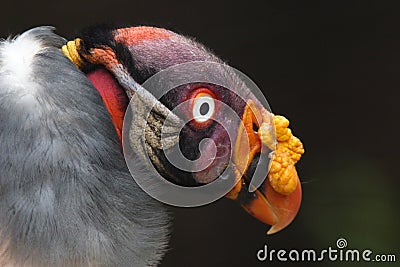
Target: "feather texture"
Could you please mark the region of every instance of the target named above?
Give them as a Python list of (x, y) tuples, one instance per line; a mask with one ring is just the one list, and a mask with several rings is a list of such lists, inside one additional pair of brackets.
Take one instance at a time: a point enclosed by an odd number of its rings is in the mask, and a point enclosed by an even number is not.
[(0, 262), (22, 266), (147, 266), (156, 265), (164, 253), (168, 237), (168, 215), (163, 206), (145, 194), (136, 184), (128, 172), (114, 127), (99, 94), (82, 72), (77, 69), (59, 50), (66, 40), (54, 34), (50, 27), (40, 27), (31, 30), (14, 39), (10, 39), (0, 43), (0, 229)]

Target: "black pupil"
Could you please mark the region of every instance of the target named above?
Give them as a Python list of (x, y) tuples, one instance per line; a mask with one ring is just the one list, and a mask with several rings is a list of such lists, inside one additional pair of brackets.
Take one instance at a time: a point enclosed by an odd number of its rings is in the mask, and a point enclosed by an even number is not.
[(200, 107), (200, 114), (203, 116), (207, 114), (209, 110), (209, 104), (207, 103), (202, 103)]

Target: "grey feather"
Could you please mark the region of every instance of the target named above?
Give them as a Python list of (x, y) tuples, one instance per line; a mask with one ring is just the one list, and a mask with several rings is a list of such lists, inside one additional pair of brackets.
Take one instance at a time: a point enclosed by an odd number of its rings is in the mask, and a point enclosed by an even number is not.
[(97, 91), (83, 74), (58, 50), (65, 40), (52, 32), (50, 27), (38, 27), (25, 34), (41, 42), (45, 48), (35, 55), (29, 80), (32, 87), (36, 88), (36, 94), (26, 95), (17, 85), (12, 84), (0, 74), (0, 244), (1, 260), (22, 266), (148, 266), (156, 265), (164, 254), (168, 238), (168, 215), (163, 206), (145, 194), (136, 184), (127, 169), (111, 119)]

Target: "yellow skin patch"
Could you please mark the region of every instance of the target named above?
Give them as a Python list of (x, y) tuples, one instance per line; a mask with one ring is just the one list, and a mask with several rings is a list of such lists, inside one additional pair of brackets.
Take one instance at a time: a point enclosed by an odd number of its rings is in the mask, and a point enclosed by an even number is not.
[(72, 41), (68, 41), (66, 45), (62, 46), (62, 48), (61, 49), (65, 56), (69, 58), (78, 68), (81, 68), (84, 64), (84, 63), (78, 51), (78, 50), (80, 46), (81, 39), (78, 38)]
[(300, 160), (301, 156), (304, 152), (303, 146), (300, 140), (292, 134), (291, 130), (288, 128), (289, 122), (285, 117), (277, 115), (273, 115), (273, 122), (275, 127), (276, 141), (269, 130), (272, 124), (266, 118), (259, 128), (258, 134), (263, 144), (270, 148), (275, 148), (270, 167), (268, 178), (273, 189), (278, 193), (286, 195), (291, 194), (296, 189), (298, 181), (297, 173), (294, 165)]

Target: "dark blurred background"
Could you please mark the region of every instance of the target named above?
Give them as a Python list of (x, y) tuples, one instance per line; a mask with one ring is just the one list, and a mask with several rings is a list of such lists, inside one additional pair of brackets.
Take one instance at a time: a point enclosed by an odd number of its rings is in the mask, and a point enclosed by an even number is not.
[[(274, 113), (284, 115), (290, 119), (293, 132), (304, 142), (306, 153), (297, 166), (303, 185), (303, 203), (297, 218), (288, 228), (270, 237), (265, 234), (268, 228), (244, 212), (236, 203), (223, 199), (204, 207), (188, 209), (172, 208), (175, 216), (170, 250), (160, 266), (257, 266), (286, 265), (278, 262), (257, 262), (256, 252), (266, 244), (271, 249), (316, 249), (335, 248), (337, 238), (346, 238), (349, 249), (370, 249), (375, 253), (396, 254), (398, 264), (382, 263), (369, 263), (374, 266), (400, 266), (400, 224), (399, 203), (400, 177), (397, 168), (400, 164), (399, 126), (400, 68), (400, 9), (395, 1), (352, 1), (348, 0), (326, 1), (240, 1), (236, 2), (198, 1), (84, 1), (72, 0), (64, 2), (54, 1), (16, 1), (3, 3), (0, 19), (0, 36), (5, 37), (38, 25), (55, 25), (59, 34), (69, 38), (82, 27), (101, 22), (123, 23), (135, 25), (153, 25), (167, 28), (196, 38), (233, 66), (250, 76), (264, 92)], [(349, 262), (324, 262), (320, 266), (352, 266)], [(286, 266), (309, 266), (318, 264), (290, 262)]]

